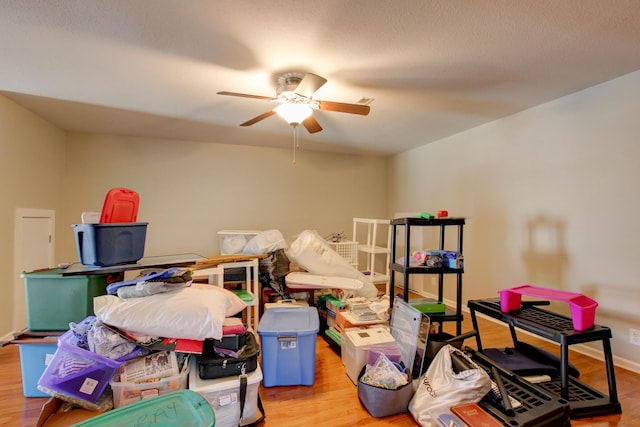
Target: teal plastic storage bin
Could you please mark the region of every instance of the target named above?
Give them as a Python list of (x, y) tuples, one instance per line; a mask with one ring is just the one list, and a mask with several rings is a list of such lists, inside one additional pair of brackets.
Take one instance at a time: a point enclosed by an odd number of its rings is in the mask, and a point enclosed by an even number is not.
[(313, 307), (298, 307), (296, 308), (273, 308), (265, 311), (258, 325), (258, 332), (261, 340), (262, 354), (263, 386), (313, 385), (315, 373), (315, 354), (316, 338), (319, 328), (319, 319), (317, 309)]
[(94, 314), (93, 307), (93, 297), (106, 294), (106, 285), (113, 281), (119, 281), (123, 277), (121, 273), (113, 274), (63, 276), (64, 269), (56, 268), (25, 273), (20, 276), (24, 279), (27, 319), (27, 326), (30, 331), (64, 331), (69, 329), (69, 322), (78, 322)]
[(185, 427), (215, 427), (215, 418), (213, 410), (205, 398), (193, 391), (184, 389), (156, 397), (149, 398), (102, 414), (88, 420), (73, 425), (72, 427), (101, 427), (124, 426)]
[(57, 342), (59, 334), (44, 337), (26, 333), (18, 336), (10, 343), (18, 345), (19, 351), (23, 391), (24, 397), (49, 397), (49, 395), (41, 391), (37, 388), (37, 384), (40, 377), (53, 357), (57, 349)]
[(135, 263), (143, 257), (148, 222), (137, 222), (135, 223), (76, 224), (73, 225), (79, 261), (84, 265), (95, 266), (109, 266), (122, 264)]

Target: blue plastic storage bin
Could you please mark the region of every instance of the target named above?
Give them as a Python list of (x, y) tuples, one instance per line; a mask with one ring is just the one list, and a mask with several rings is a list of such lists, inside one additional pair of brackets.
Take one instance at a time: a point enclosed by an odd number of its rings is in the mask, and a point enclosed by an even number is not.
[(260, 320), (258, 327), (258, 333), (261, 339), (262, 355), (263, 383), (264, 387), (277, 386), (300, 385), (313, 385), (315, 373), (315, 356), (316, 337), (319, 330), (319, 321), (317, 309), (313, 307), (300, 307), (296, 308), (273, 308), (266, 311)]
[(77, 224), (73, 224), (79, 261), (84, 265), (97, 266), (109, 266), (121, 264), (134, 263), (143, 257), (148, 222), (137, 222), (135, 223)]
[(49, 397), (50, 395), (41, 391), (36, 387), (39, 379), (49, 363), (52, 359), (57, 349), (57, 344), (58, 336), (63, 333), (52, 332), (50, 336), (45, 337), (27, 333), (19, 335), (11, 343), (17, 345), (19, 350), (23, 391), (24, 397)]

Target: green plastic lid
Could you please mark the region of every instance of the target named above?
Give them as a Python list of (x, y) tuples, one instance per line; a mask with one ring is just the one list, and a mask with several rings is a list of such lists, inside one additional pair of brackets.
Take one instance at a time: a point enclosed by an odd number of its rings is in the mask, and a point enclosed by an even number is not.
[(73, 427), (103, 427), (135, 425), (152, 425), (156, 427), (172, 427), (176, 426), (187, 427), (213, 427), (215, 423), (215, 418), (212, 408), (204, 397), (193, 391), (185, 389), (143, 400), (102, 414), (72, 426)]
[(233, 290), (232, 292), (234, 293), (242, 300), (249, 303), (253, 301), (253, 295), (249, 292), (245, 290)]

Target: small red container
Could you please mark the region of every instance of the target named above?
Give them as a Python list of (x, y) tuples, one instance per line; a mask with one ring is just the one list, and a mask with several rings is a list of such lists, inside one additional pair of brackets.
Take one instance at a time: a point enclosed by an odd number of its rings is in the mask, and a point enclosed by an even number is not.
[(112, 188), (106, 195), (103, 206), (100, 219), (100, 223), (125, 223), (136, 222), (139, 203), (139, 196), (137, 192), (133, 190), (122, 188)]

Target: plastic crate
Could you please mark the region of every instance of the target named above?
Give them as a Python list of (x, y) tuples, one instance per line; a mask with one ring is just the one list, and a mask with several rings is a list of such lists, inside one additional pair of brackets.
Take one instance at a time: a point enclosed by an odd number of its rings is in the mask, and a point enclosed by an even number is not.
[(143, 257), (148, 222), (138, 222), (135, 223), (77, 224), (73, 224), (75, 234), (76, 246), (79, 260), (83, 265), (96, 266), (109, 266), (122, 264), (135, 263)]
[(258, 333), (261, 339), (263, 375), (264, 379), (263, 383), (265, 387), (284, 385), (313, 385), (315, 374), (315, 354), (316, 336), (319, 330), (319, 319), (317, 309), (313, 307), (300, 307), (298, 308), (273, 308), (265, 311), (258, 325)]
[(122, 273), (112, 274), (63, 276), (64, 269), (57, 268), (24, 273), (20, 276), (24, 279), (27, 322), (27, 326), (30, 331), (68, 331), (70, 322), (77, 322), (94, 314), (93, 307), (93, 300), (95, 296), (105, 295), (108, 283), (121, 280), (123, 277)]
[(95, 403), (99, 400), (117, 369), (121, 366), (122, 362), (110, 359), (79, 347), (75, 345), (76, 340), (73, 332), (69, 330), (58, 339), (58, 347), (51, 362), (44, 371), (38, 382), (38, 389), (47, 392), (52, 391), (59, 394)]
[(327, 242), (331, 248), (349, 263), (356, 268), (358, 268), (358, 241), (341, 241), (339, 242)]

